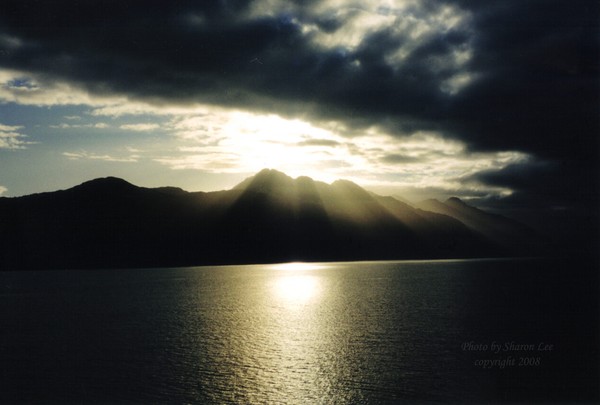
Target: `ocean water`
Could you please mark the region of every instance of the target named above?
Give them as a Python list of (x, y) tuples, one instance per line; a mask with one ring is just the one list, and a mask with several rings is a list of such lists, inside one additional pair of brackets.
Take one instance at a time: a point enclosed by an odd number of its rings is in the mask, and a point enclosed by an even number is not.
[(85, 403), (243, 403), (346, 404), (367, 403), (583, 401), (598, 401), (598, 270), (591, 265), (558, 260), (526, 259), (522, 260), (482, 260), (327, 263), (88, 271), (0, 272), (0, 402)]

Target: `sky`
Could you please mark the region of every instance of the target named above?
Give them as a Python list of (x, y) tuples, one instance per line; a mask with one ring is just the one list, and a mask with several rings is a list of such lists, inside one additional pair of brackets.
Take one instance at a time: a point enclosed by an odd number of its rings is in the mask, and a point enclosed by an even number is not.
[(535, 211), (541, 224), (549, 217), (567, 222), (576, 215), (583, 222), (597, 221), (598, 200), (600, 13), (597, 0), (386, 0), (124, 1), (59, 1), (3, 0), (0, 6), (0, 195), (8, 197), (67, 188), (96, 177), (117, 176), (143, 187), (177, 186), (190, 191), (226, 190), (264, 168), (275, 168), (294, 177), (304, 175), (327, 182), (343, 177), (381, 194), (400, 196), (410, 201), (457, 196), (478, 206), (530, 219)]

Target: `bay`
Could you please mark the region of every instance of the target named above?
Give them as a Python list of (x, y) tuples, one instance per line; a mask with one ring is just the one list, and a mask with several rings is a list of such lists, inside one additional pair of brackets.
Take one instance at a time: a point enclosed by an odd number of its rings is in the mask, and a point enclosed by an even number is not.
[(582, 261), (535, 259), (503, 260), (477, 260), (323, 263), (86, 271), (0, 271), (0, 398), (1, 402), (276, 403), (369, 403), (494, 401), (592, 401), (598, 399), (598, 300), (597, 268)]

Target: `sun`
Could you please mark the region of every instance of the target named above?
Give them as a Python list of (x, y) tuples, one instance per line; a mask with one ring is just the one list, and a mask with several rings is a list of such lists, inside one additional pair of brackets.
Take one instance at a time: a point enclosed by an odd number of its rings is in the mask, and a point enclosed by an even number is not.
[(324, 181), (335, 181), (335, 175), (327, 175), (329, 167), (333, 162), (347, 158), (346, 154), (338, 148), (333, 148), (321, 145), (322, 143), (339, 144), (340, 137), (327, 129), (321, 128), (301, 119), (287, 119), (273, 114), (269, 115), (263, 115), (240, 111), (229, 114), (227, 123), (222, 127), (221, 132), (222, 139), (219, 144), (219, 148), (235, 154), (235, 169), (250, 173), (257, 172), (265, 167), (272, 167), (282, 171), (291, 176), (295, 177), (305, 175)]

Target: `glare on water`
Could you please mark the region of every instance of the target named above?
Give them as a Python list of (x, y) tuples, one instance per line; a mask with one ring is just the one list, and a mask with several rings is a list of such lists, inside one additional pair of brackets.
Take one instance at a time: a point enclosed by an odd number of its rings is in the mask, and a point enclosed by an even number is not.
[(289, 263), (283, 263), (270, 266), (270, 270), (275, 270), (279, 273), (275, 275), (272, 291), (275, 297), (278, 301), (287, 303), (291, 306), (295, 304), (306, 304), (316, 297), (319, 292), (320, 286), (320, 279), (318, 275), (310, 274), (311, 271), (325, 268), (326, 266), (322, 264), (299, 262), (291, 262)]
[(294, 262), (290, 262), (286, 263), (282, 263), (273, 265), (270, 267), (275, 270), (292, 271), (301, 271), (316, 270), (326, 268), (327, 266), (321, 263)]
[(275, 295), (279, 298), (290, 303), (308, 303), (318, 292), (319, 287), (318, 278), (314, 276), (302, 275), (286, 275), (278, 278), (275, 283)]

